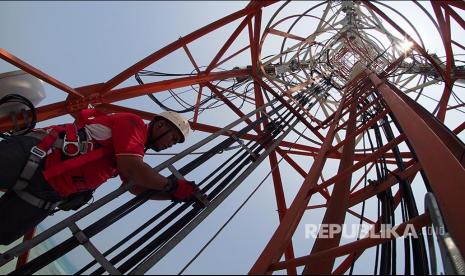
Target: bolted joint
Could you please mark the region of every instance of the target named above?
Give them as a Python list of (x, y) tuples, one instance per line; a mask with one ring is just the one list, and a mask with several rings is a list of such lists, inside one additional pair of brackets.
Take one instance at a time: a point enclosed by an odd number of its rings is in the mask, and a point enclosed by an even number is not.
[(69, 113), (72, 113), (88, 108), (89, 105), (96, 106), (104, 103), (104, 101), (102, 95), (98, 93), (94, 93), (83, 98), (77, 99), (68, 100), (66, 108)]

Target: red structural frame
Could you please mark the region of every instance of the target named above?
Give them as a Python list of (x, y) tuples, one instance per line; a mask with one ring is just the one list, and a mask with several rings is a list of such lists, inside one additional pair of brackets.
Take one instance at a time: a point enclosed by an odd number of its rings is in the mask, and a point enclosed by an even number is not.
[[(351, 189), (352, 175), (366, 165), (369, 172), (378, 158), (385, 157), (388, 163), (394, 163), (392, 148), (404, 142), (409, 142), (415, 152), (401, 152), (407, 168), (403, 171), (393, 171), (401, 178), (410, 183), (420, 170), (424, 172), (436, 196), (449, 230), (461, 252), (465, 254), (465, 226), (463, 222), (463, 207), (465, 172), (463, 156), (465, 150), (455, 135), (465, 130), (465, 121), (451, 133), (443, 126), (453, 84), (457, 79), (465, 79), (465, 73), (454, 71), (454, 47), (465, 49), (463, 45), (452, 39), (451, 28), (452, 19), (465, 30), (465, 20), (461, 18), (456, 9), (465, 10), (465, 1), (431, 1), (446, 54), (446, 62), (444, 68), (435, 62), (420, 45), (414, 43), (413, 49), (428, 59), (442, 77), (445, 85), (436, 119), (432, 119), (420, 106), (388, 82), (383, 75), (378, 75), (370, 71), (363, 72), (349, 83), (345, 89), (338, 109), (322, 122), (298, 105), (292, 95), (296, 88), (285, 91), (273, 87), (273, 80), (262, 75), (259, 61), (262, 18), (262, 10), (278, 1), (251, 1), (245, 8), (205, 26), (153, 53), (104, 83), (99, 83), (73, 89), (1, 48), (0, 58), (37, 77), (68, 94), (68, 99), (37, 108), (39, 121), (75, 113), (91, 105), (104, 112), (130, 112), (149, 120), (156, 114), (112, 104), (117, 101), (192, 85), (200, 85), (196, 101), (196, 106), (191, 124), (192, 129), (209, 133), (214, 133), (223, 127), (199, 123), (199, 105), (202, 95), (202, 89), (208, 88), (223, 101), (239, 118), (245, 114), (223, 95), (221, 88), (214, 85), (213, 81), (248, 76), (254, 80), (254, 101), (257, 108), (264, 105), (263, 93), (269, 93), (275, 97), (298, 117), (323, 144), (319, 147), (285, 141), (269, 156), (272, 175), (280, 224), (251, 269), (249, 274), (268, 274), (278, 270), (286, 269), (288, 274), (296, 274), (298, 266), (304, 266), (304, 273), (344, 274), (364, 250), (386, 241), (367, 237), (349, 244), (340, 245), (340, 236), (330, 239), (317, 239), (308, 256), (295, 257), (292, 239), (305, 211), (321, 208), (327, 209), (322, 223), (343, 224), (347, 212), (373, 225), (374, 229), (379, 230), (380, 221), (373, 221), (354, 212), (350, 208), (397, 184), (399, 180), (392, 175), (376, 186), (357, 190), (364, 177), (359, 179)], [(139, 85), (120, 88), (116, 87), (137, 73), (177, 50), (182, 48), (197, 72), (194, 76), (170, 79)], [(396, 119), (404, 132), (397, 137), (372, 153), (355, 153), (355, 138), (387, 115)], [(239, 22), (238, 26), (218, 51), (205, 70), (201, 70), (189, 48), (190, 43), (232, 22)], [(285, 184), (278, 165), (279, 155), (304, 178), (297, 194), (288, 205), (285, 195)], [(220, 65), (249, 50), (252, 67), (245, 69), (222, 71), (215, 71)], [(341, 160), (337, 175), (325, 180), (321, 177), (323, 168), (328, 158)], [(357, 124), (357, 117), (372, 105), (381, 106), (380, 102), (386, 103), (377, 115), (364, 124)], [(371, 1), (361, 1), (369, 8), (400, 32), (409, 37), (396, 23)], [(229, 56), (224, 55), (243, 31), (248, 32), (249, 44)], [(425, 213), (409, 221), (419, 229), (431, 224), (429, 216)], [(270, 28), (266, 33), (303, 41), (302, 37)], [(310, 164), (299, 164), (291, 155), (314, 156), (314, 162)], [(326, 199), (326, 204), (309, 206), (310, 200), (317, 192)], [(0, 118), (0, 131), (7, 131), (14, 126), (9, 118)], [(256, 140), (261, 135), (264, 125), (254, 128), (256, 134), (246, 134), (243, 139)], [(357, 105), (369, 96), (374, 96), (377, 100), (357, 111)], [(338, 143), (334, 143), (335, 137), (339, 131), (346, 131), (345, 139)], [(339, 266), (334, 268), (335, 258), (342, 256), (348, 256)], [(401, 57), (387, 68), (387, 73), (402, 61)], [(24, 255), (18, 261), (18, 267), (26, 263), (28, 256)], [(393, 196), (397, 207), (400, 201), (400, 193)], [(320, 131), (327, 125), (328, 131), (323, 135)], [(35, 232), (31, 232), (24, 239), (31, 239)], [(332, 194), (327, 191), (329, 186), (333, 186)], [(405, 223), (398, 226), (400, 230), (406, 227)], [(24, 123), (23, 118), (17, 117), (18, 122)], [(341, 121), (347, 114), (350, 119)], [(318, 261), (319, 266), (310, 266)], [(223, 135), (233, 135), (233, 131)], [(258, 112), (257, 118), (264, 115)], [(290, 146), (294, 150), (285, 150)]]

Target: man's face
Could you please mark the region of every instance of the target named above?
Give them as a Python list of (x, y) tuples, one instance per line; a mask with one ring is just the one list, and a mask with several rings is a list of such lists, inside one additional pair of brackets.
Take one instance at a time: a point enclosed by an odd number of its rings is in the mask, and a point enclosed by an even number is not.
[(161, 121), (156, 122), (152, 130), (152, 144), (151, 148), (157, 152), (167, 149), (178, 143), (182, 140), (182, 134), (173, 126), (169, 123), (163, 120), (159, 120)]

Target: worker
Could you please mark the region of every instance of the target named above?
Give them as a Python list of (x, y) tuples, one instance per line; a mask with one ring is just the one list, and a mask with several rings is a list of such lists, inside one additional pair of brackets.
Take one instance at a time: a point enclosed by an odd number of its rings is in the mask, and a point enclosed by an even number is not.
[(32, 229), (49, 215), (59, 210), (77, 210), (91, 199), (93, 191), (110, 178), (119, 175), (124, 182), (134, 183), (130, 191), (135, 195), (150, 189), (159, 191), (153, 199), (170, 199), (183, 202), (190, 201), (198, 190), (194, 182), (173, 178), (165, 178), (143, 161), (144, 153), (149, 149), (156, 151), (164, 150), (178, 143), (183, 143), (190, 132), (189, 122), (179, 114), (174, 112), (163, 112), (146, 125), (139, 116), (127, 113), (103, 114), (95, 110), (82, 110), (76, 123), (37, 129), (25, 136), (10, 137), (0, 141), (0, 189), (7, 192), (0, 198), (0, 244), (7, 245), (18, 239)]

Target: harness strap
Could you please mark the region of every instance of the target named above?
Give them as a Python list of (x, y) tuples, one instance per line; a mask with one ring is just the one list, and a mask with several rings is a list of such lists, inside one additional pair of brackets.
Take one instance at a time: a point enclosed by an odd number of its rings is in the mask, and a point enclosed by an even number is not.
[(16, 193), (18, 197), (30, 204), (38, 208), (51, 211), (55, 209), (64, 201), (50, 202), (37, 197), (30, 193), (25, 190), (29, 184), (30, 181), (36, 172), (39, 166), (41, 161), (46, 157), (48, 150), (54, 145), (53, 137), (58, 137), (58, 133), (52, 130), (37, 146), (32, 147), (30, 155), (21, 173), (12, 189)]
[(42, 159), (46, 157), (48, 151), (52, 148), (55, 141), (58, 137), (59, 133), (55, 130), (51, 129), (45, 137), (40, 141), (38, 145), (31, 148), (30, 154), (28, 159), (24, 167), (13, 188), (14, 191), (24, 190), (28, 186), (29, 182), (32, 178), (37, 170)]
[[(65, 155), (74, 157), (63, 162), (58, 165), (43, 171), (43, 176), (47, 181), (68, 171), (79, 167), (85, 164), (96, 160), (102, 158), (111, 152), (102, 148), (94, 150), (93, 143), (88, 139), (81, 145), (77, 128), (75, 124), (67, 124), (63, 126), (55, 126), (47, 129), (46, 133), (32, 133), (30, 136), (41, 139), (39, 143), (31, 149), (31, 153), (21, 173), (12, 189), (21, 199), (38, 208), (51, 211), (57, 208), (64, 201), (50, 202), (37, 197), (25, 190), (29, 184), (30, 181), (36, 172), (42, 160), (46, 157), (48, 152), (54, 147), (61, 149)], [(65, 132), (64, 138), (60, 140), (59, 134)], [(81, 152), (82, 154), (76, 158)]]
[[(34, 131), (27, 134), (25, 136), (31, 137), (41, 141), (48, 135), (48, 132), (44, 131), (38, 131), (34, 130)], [(63, 140), (59, 138), (56, 139), (52, 146), (52, 147), (61, 149), (63, 145)]]
[(14, 186), (13, 187), (14, 190), (23, 190), (27, 187), (30, 180), (34, 175), (38, 168), (41, 160), (41, 158), (32, 153), (31, 154)]
[[(51, 128), (46, 131), (48, 131), (48, 135), (47, 135), (39, 142), (37, 146), (33, 147), (34, 148), (32, 149), (37, 148), (46, 154), (53, 146), (55, 142), (58, 139), (60, 132), (65, 129), (61, 127), (56, 126), (58, 127)], [(44, 158), (45, 156), (41, 157)]]
[(75, 125), (73, 124), (67, 124), (64, 126), (65, 130), (65, 135), (63, 139), (63, 153), (68, 156), (70, 157), (74, 157), (80, 154), (80, 143), (77, 129)]
[(54, 202), (50, 202), (37, 197), (30, 193), (23, 190), (14, 190), (18, 197), (30, 204), (38, 208), (50, 211), (52, 211), (58, 207), (59, 205), (63, 203), (63, 201)]

